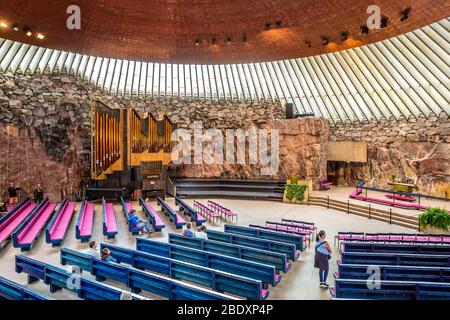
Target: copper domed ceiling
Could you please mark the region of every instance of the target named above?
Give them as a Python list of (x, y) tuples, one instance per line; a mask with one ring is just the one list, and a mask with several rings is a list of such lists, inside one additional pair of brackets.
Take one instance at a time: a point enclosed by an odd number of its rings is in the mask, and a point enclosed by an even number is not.
[[(446, 0), (271, 0), (92, 0), (17, 0), (2, 2), (0, 9), (0, 37), (49, 48), (102, 57), (171, 63), (222, 64), (280, 60), (322, 54), (380, 41), (427, 25), (450, 16), (450, 1)], [(371, 5), (379, 5), (383, 17), (389, 18), (386, 28), (371, 31), (367, 34), (361, 33), (361, 26), (365, 24), (369, 15), (366, 8)], [(66, 27), (67, 7), (74, 4), (81, 8), (81, 30), (70, 30)], [(401, 21), (401, 12), (406, 8), (411, 8), (408, 19)], [(342, 42), (341, 33), (348, 33), (348, 40)], [(24, 31), (25, 26), (34, 33), (28, 37)], [(46, 36), (43, 40), (36, 37), (38, 32)], [(328, 40), (329, 45), (323, 45), (324, 37)], [(16, 23), (16, 32), (12, 27)]]

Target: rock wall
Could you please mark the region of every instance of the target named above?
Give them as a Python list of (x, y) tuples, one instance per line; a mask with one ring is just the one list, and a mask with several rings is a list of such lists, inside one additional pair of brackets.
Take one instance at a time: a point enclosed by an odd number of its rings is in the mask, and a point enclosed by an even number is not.
[(82, 184), (87, 182), (89, 177), (90, 141), (90, 100), (86, 95), (86, 90), (67, 78), (42, 76), (36, 77), (6, 74), (0, 74), (0, 146), (2, 153), (0, 160), (0, 188), (2, 196), (6, 197), (5, 191), (10, 180), (23, 189), (21, 194), (30, 196), (37, 183), (42, 183), (47, 196), (53, 201), (59, 201), (64, 194), (73, 199), (74, 194), (78, 192)]
[[(303, 179), (312, 180), (314, 188), (318, 188), (320, 180), (326, 177), (327, 155), (329, 128), (328, 120), (322, 118), (308, 118), (304, 119), (286, 119), (274, 120), (258, 126), (268, 132), (272, 132), (275, 129), (279, 131), (279, 169), (274, 175), (261, 175), (261, 170), (262, 166), (258, 164), (252, 165), (248, 164), (244, 165), (232, 164), (213, 165), (185, 164), (180, 166), (177, 174), (181, 177), (233, 178), (250, 179), (285, 179), (293, 176), (297, 176)], [(223, 152), (225, 155), (226, 147)]]
[(195, 101), (186, 101), (176, 98), (150, 97), (146, 99), (129, 99), (107, 94), (70, 76), (64, 75), (28, 75), (4, 73), (0, 75), (0, 147), (4, 154), (0, 159), (0, 195), (5, 199), (8, 182), (12, 181), (22, 188), (22, 195), (31, 195), (36, 183), (41, 183), (52, 201), (59, 201), (63, 195), (73, 198), (83, 185), (88, 183), (90, 175), (90, 152), (91, 148), (90, 135), (91, 130), (90, 115), (91, 104), (96, 101), (100, 101), (112, 108), (135, 108), (143, 112), (149, 111), (156, 115), (167, 113), (180, 128), (187, 128), (195, 121), (201, 120), (205, 129), (212, 128), (241, 128), (252, 125), (263, 125), (275, 119), (282, 119), (284, 112), (279, 102), (256, 102), (252, 103)]
[(354, 184), (357, 179), (366, 179), (375, 187), (387, 188), (387, 183), (393, 174), (399, 179), (409, 178), (416, 181), (420, 192), (441, 196), (446, 196), (446, 191), (450, 196), (450, 117), (443, 112), (439, 117), (433, 116), (428, 118), (422, 117), (407, 120), (403, 119), (398, 122), (394, 120), (332, 127), (330, 129), (330, 141), (367, 141), (368, 147), (368, 165), (350, 166), (350, 177), (346, 180), (347, 184)]

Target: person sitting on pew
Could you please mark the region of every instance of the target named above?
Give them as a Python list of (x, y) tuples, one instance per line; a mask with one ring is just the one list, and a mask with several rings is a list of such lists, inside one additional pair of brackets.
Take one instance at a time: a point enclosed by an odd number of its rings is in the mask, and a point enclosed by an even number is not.
[(39, 183), (34, 191), (34, 201), (39, 204), (39, 203), (43, 201), (44, 197), (44, 192), (43, 188), (42, 188), (40, 183)]
[(88, 254), (98, 259), (100, 258), (100, 253), (96, 241), (90, 241), (89, 243), (89, 247)]
[(316, 237), (316, 241), (314, 263), (314, 267), (319, 269), (320, 288), (327, 288), (330, 286), (326, 282), (329, 270), (329, 259), (331, 259), (332, 250), (330, 246), (326, 240), (325, 242), (326, 235), (325, 231), (321, 230)]
[(204, 240), (208, 240), (208, 237), (206, 231), (206, 225), (205, 227), (204, 225), (200, 227), (199, 232), (196, 233), (196, 238), (202, 239)]
[(20, 188), (16, 186), (11, 182), (10, 183), (8, 189), (9, 200), (9, 204), (12, 205), (14, 205), (18, 203), (18, 192), (20, 189)]
[(183, 236), (189, 237), (190, 238), (194, 238), (195, 236), (194, 232), (191, 230), (192, 226), (192, 224), (188, 222), (186, 225), (186, 227), (183, 232)]
[(117, 263), (117, 260), (114, 258), (110, 256), (110, 250), (108, 248), (104, 248), (102, 251), (101, 258), (101, 260), (110, 261), (108, 262), (113, 262)]
[(144, 232), (148, 234), (150, 234), (153, 230), (148, 221), (145, 221), (141, 219), (139, 219), (134, 209), (131, 209), (129, 213), (129, 223), (131, 224), (132, 228), (136, 228), (140, 229)]

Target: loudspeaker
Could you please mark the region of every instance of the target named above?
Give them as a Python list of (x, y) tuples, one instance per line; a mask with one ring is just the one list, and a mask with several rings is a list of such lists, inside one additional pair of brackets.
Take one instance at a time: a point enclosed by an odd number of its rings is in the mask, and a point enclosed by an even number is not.
[(293, 103), (286, 103), (285, 107), (286, 109), (286, 118), (288, 119), (292, 119), (294, 118), (294, 114)]

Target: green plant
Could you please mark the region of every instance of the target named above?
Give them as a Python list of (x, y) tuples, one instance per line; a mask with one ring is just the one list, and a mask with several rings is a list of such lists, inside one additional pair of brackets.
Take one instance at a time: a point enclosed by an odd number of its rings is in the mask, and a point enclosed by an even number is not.
[(301, 201), (299, 202), (304, 201), (305, 197), (305, 191), (306, 191), (308, 187), (307, 185), (299, 184), (291, 184), (293, 183), (286, 185), (286, 198), (290, 201), (294, 200)]
[(422, 228), (429, 226), (436, 228), (441, 230), (448, 231), (450, 226), (450, 215), (448, 211), (442, 208), (428, 208), (425, 212), (419, 216), (419, 223)]

